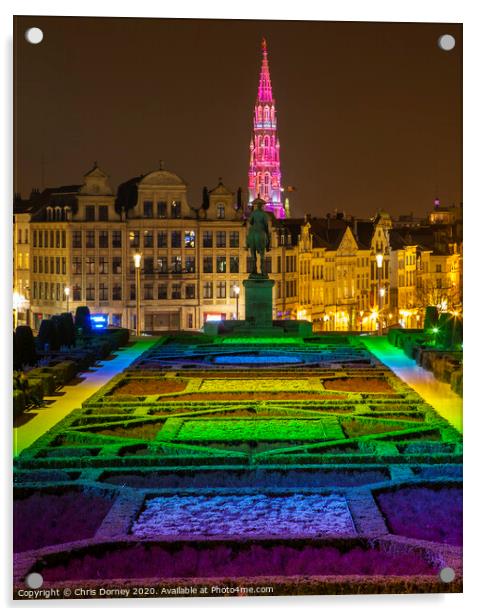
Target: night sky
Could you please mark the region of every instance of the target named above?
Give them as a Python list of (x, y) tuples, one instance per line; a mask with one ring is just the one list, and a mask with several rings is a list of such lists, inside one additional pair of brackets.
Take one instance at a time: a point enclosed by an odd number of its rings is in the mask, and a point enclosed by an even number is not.
[[(95, 159), (110, 176), (114, 189), (122, 180), (157, 169), (160, 161), (187, 181), (191, 206), (200, 206), (202, 186), (215, 187), (219, 176), (234, 191), (241, 185), (246, 196), (250, 138), (261, 58), (260, 39), (267, 38), (271, 77), (277, 109), (283, 185), (297, 187), (291, 198), (292, 215), (322, 215), (336, 208), (357, 216), (371, 216), (381, 207), (396, 215), (403, 213), (426, 214), (437, 194), (444, 205), (461, 202), (462, 29), (460, 25), (221, 20), (19, 17), (15, 20), (15, 167), (14, 190), (28, 196), (32, 187), (51, 186), (80, 183)], [(33, 46), (24, 40), (24, 31), (33, 25), (42, 28), (45, 40)], [(446, 53), (436, 46), (439, 35), (452, 33), (458, 41), (454, 50)]]

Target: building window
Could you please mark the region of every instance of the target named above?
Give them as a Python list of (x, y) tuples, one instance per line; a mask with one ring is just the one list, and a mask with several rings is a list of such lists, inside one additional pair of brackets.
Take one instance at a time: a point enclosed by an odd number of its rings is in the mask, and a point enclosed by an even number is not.
[(95, 248), (95, 231), (93, 230), (87, 230), (86, 233), (86, 248)]
[[(46, 234), (45, 247), (49, 247), (53, 248), (54, 246), (54, 231), (52, 230), (50, 230), (50, 235), (47, 231)], [(49, 240), (50, 237), (50, 242)]]
[(239, 247), (239, 232), (235, 231), (231, 231), (229, 235), (229, 244), (231, 248), (235, 248)]
[(223, 203), (218, 203), (216, 207), (216, 212), (218, 220), (219, 219), (224, 219), (225, 217), (225, 204)]
[(144, 287), (144, 299), (147, 300), (152, 300), (153, 298), (153, 285), (151, 284), (145, 284)]
[(226, 257), (227, 256), (224, 255), (220, 256), (216, 256), (216, 273), (225, 273), (226, 271)]
[(195, 234), (194, 230), (188, 230), (190, 231), (185, 231), (184, 236), (184, 242), (185, 248), (195, 248)]
[(182, 260), (181, 256), (177, 255), (179, 256), (173, 256), (171, 259), (171, 269), (173, 273), (182, 273)]
[(89, 274), (94, 274), (95, 272), (95, 258), (93, 257), (86, 257), (86, 273)]
[(35, 280), (33, 283), (33, 299), (37, 299), (37, 283)]
[(33, 256), (33, 273), (37, 273), (37, 256)]
[(216, 297), (219, 298), (226, 298), (226, 281), (217, 281), (216, 284)]
[(93, 283), (89, 282), (86, 287), (86, 301), (95, 301), (95, 288)]
[(176, 200), (175, 200), (171, 202), (171, 217), (174, 218), (180, 218), (181, 216), (181, 202)]
[(38, 271), (39, 273), (43, 273), (43, 257), (39, 257), (38, 264)]
[(114, 313), (116, 314), (112, 314), (111, 324), (116, 327), (121, 327), (122, 325), (122, 314)]
[(107, 257), (99, 257), (99, 274), (107, 274), (108, 272), (108, 261)]
[(85, 220), (88, 221), (95, 221), (95, 205), (89, 205), (85, 206)]
[(171, 247), (174, 248), (181, 248), (181, 231), (172, 231), (171, 234)]
[(98, 214), (98, 220), (101, 221), (107, 221), (108, 219), (108, 206), (104, 205), (100, 205), (99, 207)]
[(213, 245), (213, 235), (212, 231), (203, 231), (203, 247), (206, 248), (211, 248)]
[(60, 257), (56, 257), (55, 260), (55, 270), (56, 274), (60, 274), (60, 269), (61, 271), (60, 264)]
[[(240, 290), (238, 281), (231, 281), (230, 284), (230, 289), (229, 294), (230, 298), (236, 298), (238, 295), (239, 297)], [(238, 291), (238, 293), (236, 293), (236, 288)]]
[(144, 201), (143, 206), (143, 214), (144, 218), (153, 218), (153, 202), (151, 201)]
[(206, 299), (212, 299), (213, 295), (213, 286), (212, 282), (204, 282), (203, 285), (203, 298)]
[(113, 230), (112, 235), (112, 247), (115, 248), (121, 248), (122, 246), (122, 240), (121, 231), (119, 230)]
[(62, 274), (66, 274), (66, 257), (62, 257), (61, 261), (62, 265)]
[(152, 248), (154, 244), (153, 241), (153, 232), (151, 231), (144, 231), (144, 247), (147, 248)]
[(66, 231), (64, 230), (62, 230), (61, 235), (61, 244), (62, 248), (66, 248)]
[(119, 256), (117, 256), (112, 258), (112, 273), (115, 274), (121, 274), (122, 272), (122, 258)]
[(436, 273), (440, 273), (442, 272), (442, 268), (441, 264), (436, 264), (436, 268), (435, 269)]
[(139, 231), (130, 231), (129, 234), (129, 239), (130, 247), (133, 248), (139, 248), (140, 244), (140, 235)]
[(153, 257), (146, 257), (144, 260), (144, 273), (150, 275), (154, 273), (154, 261)]
[(55, 246), (56, 248), (60, 248), (61, 246), (60, 231), (58, 230), (56, 230), (55, 235)]
[(82, 234), (80, 230), (74, 230), (72, 234), (72, 247), (75, 248), (81, 248), (82, 246)]
[(60, 301), (61, 297), (60, 296), (60, 283), (56, 283), (55, 288), (55, 297), (56, 301)]
[(237, 256), (230, 256), (230, 273), (239, 273), (239, 257)]
[(185, 261), (185, 271), (188, 273), (195, 273), (195, 257), (191, 255), (187, 255)]
[(131, 283), (130, 286), (130, 290), (129, 297), (130, 295), (130, 300), (136, 300), (136, 287), (135, 283)]
[(167, 218), (167, 203), (164, 201), (158, 201), (157, 204), (157, 217), (163, 219)]
[(212, 273), (213, 271), (213, 258), (209, 256), (210, 257), (204, 257), (203, 260), (203, 272), (206, 273)]
[(163, 300), (167, 299), (167, 284), (159, 284), (158, 287), (158, 299)]
[(181, 299), (181, 284), (179, 283), (174, 283), (172, 286), (171, 297), (174, 301), (174, 299), (178, 300)]
[(73, 301), (81, 301), (82, 297), (81, 296), (81, 289), (80, 285), (77, 284), (73, 286)]
[(226, 247), (226, 232), (224, 231), (217, 231), (216, 234), (216, 247), (218, 248), (222, 248)]
[(160, 248), (167, 248), (168, 244), (168, 235), (166, 231), (158, 231), (157, 236), (157, 247)]
[(108, 299), (108, 287), (106, 283), (100, 283), (99, 286), (99, 301), (107, 301)]
[(50, 273), (53, 274), (54, 274), (54, 257), (50, 257)]
[(37, 231), (35, 230), (33, 230), (33, 247), (37, 247)]
[(102, 229), (99, 233), (99, 248), (108, 248), (108, 231)]
[(168, 272), (168, 261), (166, 256), (162, 256), (157, 258), (157, 267), (158, 273), (165, 274), (169, 273)]
[(114, 301), (118, 301), (122, 299), (122, 289), (121, 284), (117, 282), (113, 284), (112, 291), (112, 300)]
[(17, 241), (20, 245), (22, 242), (22, 229), (18, 229), (18, 234)]
[(266, 257), (265, 259), (265, 263), (266, 273), (268, 274), (272, 273), (272, 261), (271, 257)]
[(195, 299), (195, 285), (193, 284), (187, 284), (185, 287), (185, 295), (186, 299)]

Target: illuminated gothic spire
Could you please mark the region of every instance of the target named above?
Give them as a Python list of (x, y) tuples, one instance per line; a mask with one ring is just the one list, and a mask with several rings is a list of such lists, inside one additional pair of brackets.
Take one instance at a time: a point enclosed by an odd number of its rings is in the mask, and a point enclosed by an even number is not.
[(253, 124), (253, 133), (250, 145), (249, 187), (249, 204), (259, 196), (266, 201), (265, 210), (273, 212), (277, 218), (285, 218), (286, 214), (281, 199), (281, 179), (279, 150), (280, 146), (276, 130), (277, 124), (275, 102), (273, 98), (268, 61), (267, 43), (263, 37), (262, 44), (262, 60), (257, 98), (254, 109)]

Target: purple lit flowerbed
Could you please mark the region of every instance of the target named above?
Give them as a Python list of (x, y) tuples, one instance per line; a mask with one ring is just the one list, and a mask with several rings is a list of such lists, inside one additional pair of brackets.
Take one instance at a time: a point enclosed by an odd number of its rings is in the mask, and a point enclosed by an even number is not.
[(448, 487), (442, 486), (429, 486), (405, 487), (379, 493), (376, 496), (377, 503), (386, 519), (391, 532), (403, 536), (459, 546), (462, 545), (462, 489), (456, 485)]
[(112, 505), (112, 499), (103, 496), (74, 490), (70, 490), (59, 493), (36, 492), (15, 498), (13, 515), (14, 523), (13, 542), (14, 552), (19, 552), (36, 549), (44, 546), (60, 544), (93, 536)]
[(355, 535), (356, 532), (345, 497), (340, 495), (317, 495), (297, 494), (286, 496), (278, 496), (271, 494), (229, 495), (208, 495), (155, 497), (147, 500), (143, 511), (132, 527), (132, 534), (141, 538), (160, 536), (239, 536), (243, 537), (270, 536), (298, 536), (313, 537), (325, 535), (340, 536)]
[(348, 541), (335, 545), (307, 545), (301, 541), (294, 543), (278, 542), (246, 542), (240, 543), (218, 542), (133, 543), (99, 545), (47, 558), (36, 566), (46, 582), (81, 580), (132, 579), (215, 578), (234, 579), (242, 577), (277, 576), (396, 575), (436, 575), (438, 569), (419, 553), (386, 551), (359, 541)]

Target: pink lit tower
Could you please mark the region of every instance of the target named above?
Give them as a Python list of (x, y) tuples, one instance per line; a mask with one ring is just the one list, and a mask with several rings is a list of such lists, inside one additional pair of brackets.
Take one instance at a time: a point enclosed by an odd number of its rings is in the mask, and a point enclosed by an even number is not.
[(277, 136), (277, 126), (275, 102), (273, 97), (269, 70), (267, 46), (266, 40), (262, 38), (262, 60), (257, 98), (254, 109), (253, 124), (253, 133), (250, 144), (249, 188), (249, 207), (259, 195), (266, 203), (264, 210), (271, 212), (279, 219), (286, 218), (286, 212), (283, 206), (282, 199), (280, 161), (279, 151), (280, 147), (279, 140)]

